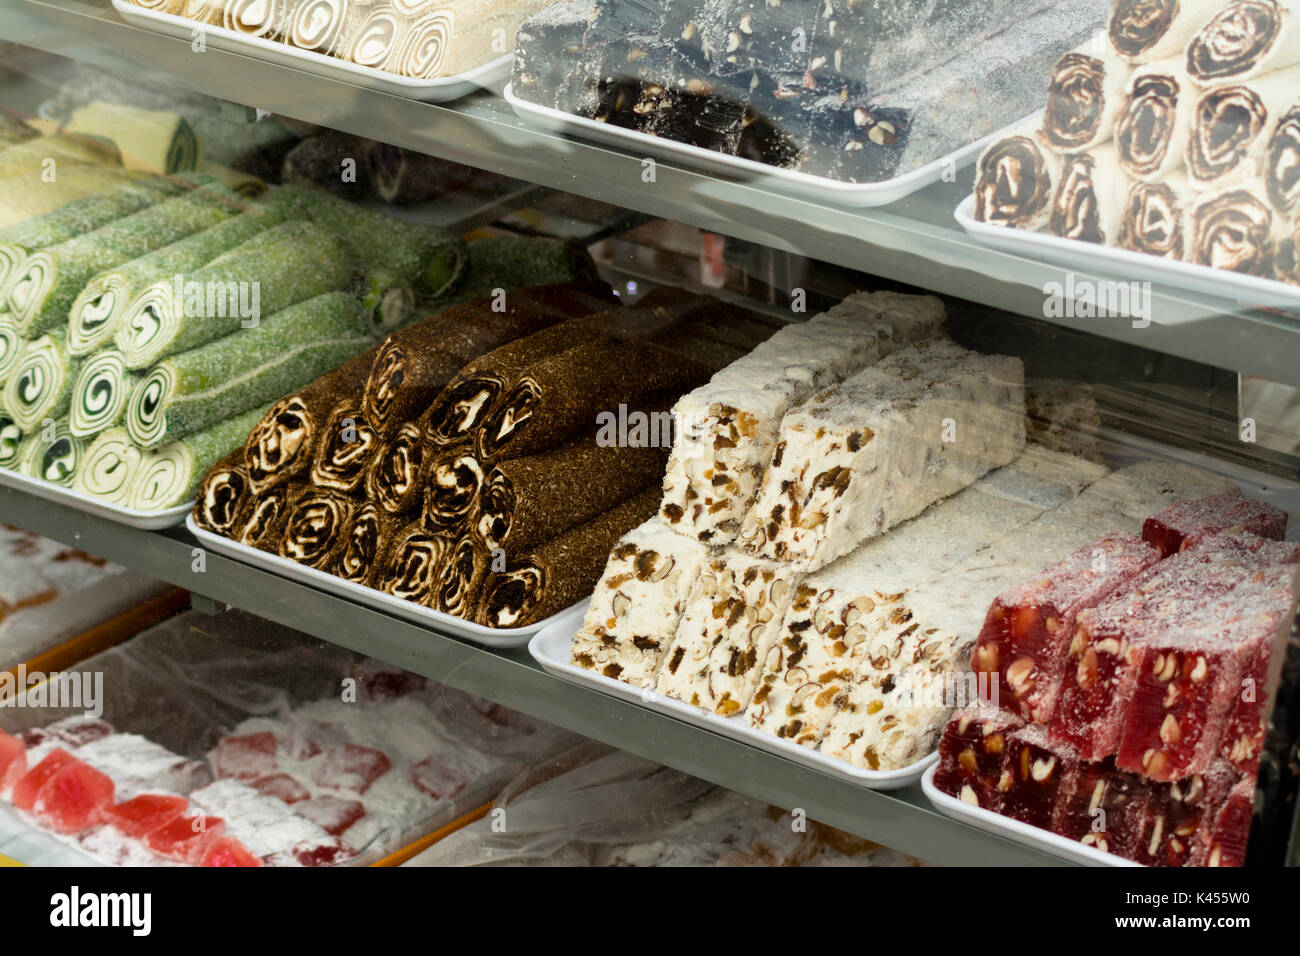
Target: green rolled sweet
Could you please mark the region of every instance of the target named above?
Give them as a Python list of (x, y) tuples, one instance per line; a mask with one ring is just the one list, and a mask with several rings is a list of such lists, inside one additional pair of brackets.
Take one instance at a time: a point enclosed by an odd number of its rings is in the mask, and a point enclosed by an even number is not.
[(18, 330), (17, 323), (9, 313), (0, 312), (0, 386), (4, 383), (18, 360), (25, 342)]
[(83, 359), (71, 392), (69, 408), (69, 430), (72, 435), (79, 438), (90, 438), (119, 423), (124, 413), (131, 391), (140, 376), (126, 368), (125, 360), (120, 351), (113, 349), (106, 349)]
[(492, 296), (497, 289), (561, 284), (576, 281), (593, 281), (599, 278), (594, 261), (581, 244), (571, 240), (509, 236), (490, 236), (469, 243), (469, 265), (463, 284), (455, 291), (454, 302), (468, 302)]
[(80, 360), (69, 356), (66, 347), (66, 332), (55, 330), (26, 343), (4, 386), (4, 405), (17, 425), (25, 432), (29, 433), (39, 428), (46, 419), (58, 419), (67, 415), (73, 386), (79, 373)]
[(411, 323), (415, 312), (416, 298), (414, 288), (409, 281), (388, 270), (375, 270), (362, 278), (361, 302), (365, 319), (374, 337), (381, 338)]
[(0, 467), (16, 471), (16, 466), (21, 450), (23, 439), (23, 432), (7, 412), (0, 410)]
[(161, 511), (193, 499), (204, 476), (210, 467), (242, 444), (250, 431), (271, 407), (269, 402), (182, 439), (169, 442), (144, 452), (125, 503), (132, 509), (145, 512)]
[(23, 442), (16, 469), (22, 473), (54, 485), (70, 488), (85, 453), (91, 443), (70, 434), (67, 420), (60, 420), (50, 429), (43, 428), (38, 432), (31, 435)]
[[(129, 369), (144, 369), (163, 358), (213, 342), (292, 305), (351, 285), (353, 274), (351, 257), (345, 245), (325, 228), (309, 222), (291, 221), (264, 231), (183, 278), (185, 284), (179, 288), (174, 278), (154, 282), (136, 297), (121, 320), (113, 341), (125, 356)], [(241, 315), (241, 305), (256, 306), (256, 314), (251, 318)], [(365, 325), (357, 313), (357, 330)]]
[(360, 329), (360, 305), (352, 294), (334, 291), (300, 302), (261, 321), (260, 325), (162, 360), (137, 382), (129, 400), (124, 421), (131, 439), (143, 449), (185, 437), (289, 393), (366, 350), (371, 340)]
[(72, 487), (74, 491), (93, 496), (111, 503), (124, 503), (129, 493), (132, 481), (142, 462), (143, 453), (131, 440), (125, 428), (119, 427), (106, 430), (96, 438), (82, 456), (81, 463), (75, 474)]
[(183, 179), (171, 177), (139, 177), (124, 180), (121, 184), (66, 203), (50, 211), (0, 229), (0, 304), (5, 300), (16, 268), (34, 251), (59, 244), (96, 230), (108, 224), (187, 191), (193, 184)]
[(148, 254), (101, 273), (92, 278), (72, 304), (69, 315), (68, 344), (72, 355), (86, 355), (111, 342), (132, 303), (150, 285), (198, 270), (268, 229), (296, 216), (290, 203), (270, 200), (252, 205), (245, 212)]
[(54, 327), (66, 327), (70, 308), (87, 283), (98, 274), (225, 221), (238, 213), (244, 201), (214, 179), (212, 183), (115, 221), (88, 234), (32, 253), (23, 262), (9, 289), (9, 310), (16, 316), (21, 333), (32, 338)]

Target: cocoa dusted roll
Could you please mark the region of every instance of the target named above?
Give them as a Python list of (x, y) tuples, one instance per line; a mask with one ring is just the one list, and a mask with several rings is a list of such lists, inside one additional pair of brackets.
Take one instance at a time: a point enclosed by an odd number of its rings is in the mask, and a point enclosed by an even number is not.
[(674, 390), (679, 394), (704, 383), (712, 375), (707, 368), (668, 350), (641, 340), (608, 338), (589, 342), (531, 364), (514, 380), (475, 437), (475, 449), (481, 461), (520, 457), (552, 448), (589, 428), (603, 412), (618, 413), (620, 407), (647, 393)]
[(1068, 53), (1058, 61), (1051, 76), (1043, 122), (1043, 135), (1052, 147), (1067, 153), (1087, 150), (1110, 140), (1114, 127), (1114, 117), (1124, 97), (1130, 67), (1109, 50), (1094, 56), (1079, 52)]
[(380, 439), (363, 414), (358, 396), (341, 402), (335, 407), (318, 433), (310, 474), (311, 483), (321, 488), (350, 494), (362, 486), (368, 466), (380, 445)]
[(477, 624), (497, 629), (516, 628), (536, 623), (582, 600), (590, 594), (598, 580), (612, 550), (622, 536), (657, 512), (662, 493), (658, 486), (650, 488), (592, 520), (576, 527), (536, 549), (530, 554), (508, 562), (506, 571), (488, 573), (476, 616)]
[(1049, 220), (1054, 189), (1061, 172), (1061, 158), (1041, 141), (1035, 128), (1031, 126), (1018, 133), (995, 142), (986, 149), (979, 162), (975, 187), (975, 217), (978, 221), (1036, 231), (1046, 227)]
[(473, 528), (474, 537), (489, 551), (502, 548), (507, 554), (521, 554), (625, 501), (664, 474), (668, 448), (604, 447), (594, 433), (545, 453), (502, 461), (491, 472), (482, 491)]
[(1143, 64), (1182, 53), (1198, 29), (1216, 12), (1224, 6), (1225, 0), (1115, 0), (1108, 30), (1111, 45), (1124, 58), (1135, 64)]
[(422, 489), (421, 478), (424, 464), (425, 446), (418, 427), (413, 423), (405, 423), (377, 451), (366, 473), (366, 497), (391, 514), (403, 514), (418, 509)]
[(391, 334), (381, 347), (363, 392), (362, 408), (367, 420), (381, 437), (387, 437), (407, 421), (420, 415), (464, 365), (462, 358), (441, 349), (449, 334), (460, 335), (466, 331), (462, 328), (449, 328), (436, 319)]
[(478, 607), (479, 597), (491, 568), (492, 556), (483, 550), (479, 543), (467, 537), (459, 540), (449, 554), (441, 569), (433, 603), (437, 609), (467, 620), (474, 620)]
[(1300, 105), (1296, 105), (1282, 117), (1270, 140), (1266, 153), (1265, 181), (1270, 201), (1277, 210), (1294, 218), (1300, 215)]
[(317, 569), (327, 568), (335, 557), (342, 542), (341, 534), (356, 504), (345, 495), (305, 485), (290, 498), (279, 537), (278, 552), (280, 556)]
[(1269, 173), (1268, 158), (1270, 139), (1287, 113), (1300, 99), (1300, 66), (1267, 75), (1248, 84), (1234, 83), (1214, 87), (1203, 94), (1197, 104), (1186, 154), (1186, 162), (1193, 187), (1201, 190), (1222, 188), (1256, 181)]
[(331, 571), (338, 577), (363, 586), (372, 586), (381, 571), (387, 551), (403, 527), (402, 519), (386, 512), (370, 501), (356, 509), (342, 532), (342, 543)]
[(1186, 259), (1198, 264), (1261, 277), (1272, 277), (1274, 268), (1274, 242), (1275, 216), (1268, 203), (1261, 197), (1262, 189), (1236, 188), (1202, 194), (1193, 205), (1188, 214)]
[(244, 447), (244, 457), (253, 494), (259, 495), (268, 489), (306, 475), (310, 468), (318, 435), (339, 403), (357, 393), (364, 385), (377, 351), (371, 349), (336, 370), (321, 377), (300, 391), (276, 403), (250, 433)]
[(423, 521), (430, 530), (441, 532), (467, 530), (478, 503), (486, 477), (485, 469), (470, 449), (462, 447), (430, 460), (424, 479)]
[(194, 511), (195, 522), (205, 530), (228, 537), (237, 538), (248, 512), (251, 499), (247, 473), (243, 461), (243, 453), (241, 449), (228, 455), (212, 467), (205, 476), (199, 490)]
[(389, 542), (384, 555), (380, 572), (375, 579), (375, 586), (386, 593), (429, 607), (436, 607), (435, 599), (441, 570), (456, 542), (450, 537), (428, 533), (418, 521), (401, 528)]
[(1171, 173), (1160, 182), (1137, 182), (1131, 188), (1123, 208), (1118, 245), (1126, 249), (1168, 259), (1179, 260), (1185, 258), (1186, 220), (1189, 204), (1194, 196), (1184, 172)]
[(1122, 172), (1115, 147), (1107, 144), (1089, 153), (1072, 154), (1066, 157), (1061, 178), (1054, 197), (1050, 225), (1051, 232), (1057, 236), (1098, 244), (1115, 244), (1121, 231), (1122, 203), (1126, 194), (1126, 179)]
[(1117, 115), (1114, 136), (1121, 163), (1129, 177), (1156, 183), (1182, 165), (1185, 148), (1195, 113), (1199, 90), (1187, 75), (1180, 58), (1146, 65), (1135, 71), (1129, 82), (1127, 95), (1122, 102)]
[(1245, 81), (1300, 62), (1300, 27), (1296, 21), (1300, 6), (1293, 0), (1232, 0), (1206, 20), (1187, 45), (1186, 58), (1188, 72), (1196, 82), (1207, 87), (1223, 81)]
[(271, 553), (276, 553), (289, 508), (289, 501), (292, 496), (291, 485), (279, 485), (264, 492), (252, 501), (245, 521), (237, 539), (240, 543)]

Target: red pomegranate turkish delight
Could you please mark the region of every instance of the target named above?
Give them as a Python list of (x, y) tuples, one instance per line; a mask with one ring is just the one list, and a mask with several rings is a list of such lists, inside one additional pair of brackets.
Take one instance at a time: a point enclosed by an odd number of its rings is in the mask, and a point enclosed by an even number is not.
[(1024, 720), (1009, 711), (970, 709), (955, 713), (947, 725), (939, 745), (940, 760), (933, 779), (939, 789), (966, 802), (998, 813), (1001, 806), (1001, 792), (998, 785), (1006, 764), (1008, 735), (1024, 726)]
[(1164, 557), (1198, 545), (1210, 537), (1226, 533), (1247, 531), (1264, 538), (1283, 540), (1287, 524), (1287, 513), (1265, 502), (1232, 494), (1224, 494), (1196, 500), (1179, 502), (1145, 519), (1142, 531), (1143, 539), (1159, 549)]
[(1078, 767), (1078, 752), (1069, 745), (1050, 741), (1042, 727), (1031, 724), (1009, 734), (1005, 769), (1010, 777), (1002, 782), (1002, 815), (1039, 827), (1050, 829), (1058, 797)]

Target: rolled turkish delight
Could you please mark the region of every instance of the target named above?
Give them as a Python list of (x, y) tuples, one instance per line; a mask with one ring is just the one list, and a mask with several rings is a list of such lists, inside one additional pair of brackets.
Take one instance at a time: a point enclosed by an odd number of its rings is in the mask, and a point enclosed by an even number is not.
[(1289, 215), (1300, 224), (1300, 129), (1300, 104), (1289, 109), (1279, 121), (1269, 142), (1264, 176), (1269, 197), (1276, 210)]
[(1088, 509), (1106, 508), (1117, 511), (1140, 522), (1152, 514), (1178, 502), (1224, 494), (1241, 494), (1238, 486), (1228, 479), (1196, 467), (1178, 462), (1147, 460), (1120, 469), (1093, 484), (1080, 495), (1076, 506)]
[(1088, 152), (1073, 154), (1065, 158), (1060, 179), (1054, 194), (1048, 229), (1056, 236), (1099, 244), (1116, 244), (1121, 230), (1123, 206), (1128, 192), (1126, 174), (1120, 164), (1115, 146), (1107, 144)]
[(978, 221), (1039, 232), (1049, 224), (1053, 197), (1062, 172), (1062, 158), (1042, 140), (1037, 124), (1031, 124), (991, 144), (980, 157), (976, 172), (974, 218)]
[(773, 456), (741, 533), (741, 541), (749, 551), (811, 572), (976, 480), (989, 470), (1011, 462), (1024, 446), (1023, 366), (1017, 357), (979, 355), (948, 343), (928, 343), (899, 352), (785, 415)]
[(738, 361), (714, 375), (708, 384), (683, 397), (673, 409), (679, 425), (664, 481), (663, 517), (675, 529), (713, 545), (734, 541), (771, 457), (783, 415), (818, 391), (871, 364), (895, 348), (940, 334), (945, 319), (942, 303), (935, 298), (879, 293), (851, 296), (833, 309), (804, 323), (788, 325)]
[(1201, 91), (1187, 74), (1181, 56), (1169, 60), (1148, 64), (1138, 69), (1129, 80), (1126, 94), (1117, 111), (1114, 135), (1121, 165), (1129, 175), (1141, 181), (1156, 183), (1181, 170)]
[(1262, 501), (1246, 498), (1238, 494), (1225, 494), (1177, 503), (1147, 518), (1143, 525), (1142, 538), (1159, 550), (1162, 556), (1168, 556), (1195, 546), (1215, 535), (1248, 531), (1261, 537), (1282, 540), (1285, 535), (1288, 517), (1286, 512)]
[(1079, 767), (1079, 756), (1076, 750), (1067, 744), (1051, 741), (1041, 726), (1029, 724), (1009, 735), (1006, 766), (1007, 773), (1000, 811), (1002, 815), (1037, 827), (1050, 828), (1059, 796), (1066, 792)]
[(1096, 763), (1081, 762), (1076, 773), (1059, 793), (1051, 829), (1060, 835), (1088, 846), (1129, 859), (1135, 856), (1147, 817), (1153, 786), (1139, 776), (1116, 770), (1111, 761)]
[(707, 558), (707, 548), (696, 540), (673, 532), (656, 516), (624, 536), (614, 548), (587, 611), (582, 629), (574, 636), (572, 657), (575, 664), (640, 687), (653, 688), (656, 676), (677, 631), (689, 595)]
[(1000, 784), (1006, 764), (1008, 735), (1024, 726), (1024, 721), (1016, 715), (1003, 710), (976, 707), (960, 710), (951, 717), (939, 745), (939, 762), (933, 781), (939, 789), (968, 803), (997, 813), (1002, 805)]
[(1186, 156), (1186, 162), (1193, 187), (1199, 190), (1220, 188), (1258, 181), (1265, 173), (1270, 141), (1289, 110), (1295, 106), (1300, 85), (1300, 66), (1272, 73), (1246, 83), (1239, 82), (1216, 86), (1203, 92), (1196, 104)]
[(1134, 63), (1144, 63), (1182, 53), (1197, 31), (1225, 4), (1224, 0), (1116, 0), (1110, 18), (1108, 31), (1110, 42), (1120, 55)]
[(1268, 203), (1262, 182), (1257, 180), (1221, 190), (1201, 193), (1186, 211), (1186, 237), (1185, 260), (1200, 265), (1269, 279), (1274, 273), (1279, 226), (1282, 221)]
[(1298, 8), (1294, 0), (1232, 0), (1206, 20), (1187, 45), (1186, 55), (1189, 72), (1198, 83), (1209, 87), (1228, 80), (1242, 82), (1277, 71), (1300, 62), (1300, 25), (1297, 21)]
[(1052, 70), (1042, 128), (1043, 136), (1051, 146), (1063, 152), (1078, 152), (1088, 150), (1106, 142), (1112, 137), (1115, 116), (1122, 101), (1130, 70), (1113, 51), (1104, 47), (1072, 52), (1060, 58)]
[(1183, 258), (1186, 247), (1186, 215), (1193, 196), (1186, 173), (1179, 171), (1168, 175), (1158, 182), (1136, 182), (1126, 198), (1118, 245), (1129, 250), (1174, 260)]

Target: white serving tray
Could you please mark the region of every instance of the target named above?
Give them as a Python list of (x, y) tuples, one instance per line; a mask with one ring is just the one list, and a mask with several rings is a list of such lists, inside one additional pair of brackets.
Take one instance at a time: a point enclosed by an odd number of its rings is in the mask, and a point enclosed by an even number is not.
[(106, 502), (101, 499), (59, 486), (4, 468), (0, 468), (0, 486), (10, 487), (56, 503), (63, 504), (93, 515), (143, 530), (161, 530), (180, 524), (194, 505), (193, 501), (158, 512), (142, 512)]
[(380, 591), (251, 547), (202, 529), (189, 514), (185, 520), (186, 527), (203, 546), (217, 553), (371, 608), (385, 612), (442, 633), (450, 634), (487, 647), (505, 649), (522, 647), (539, 631), (574, 610), (585, 608), (587, 601), (527, 627), (508, 629), (488, 628)]
[(958, 224), (981, 244), (1020, 256), (1060, 266), (1070, 271), (1091, 271), (1103, 275), (1117, 275), (1124, 281), (1149, 281), (1230, 301), (1242, 306), (1300, 310), (1300, 286), (1191, 263), (1166, 259), (1129, 250), (977, 221), (973, 216), (975, 198), (972, 193), (956, 208), (955, 217)]
[(140, 7), (125, 0), (112, 0), (112, 5), (125, 20), (135, 26), (189, 41), (198, 30), (202, 32), (206, 44), (218, 49), (250, 56), (283, 66), (355, 85), (426, 102), (448, 102), (499, 83), (508, 77), (513, 63), (513, 52), (465, 73), (432, 79), (409, 78), (276, 41), (246, 35), (230, 29)]
[(553, 618), (528, 644), (529, 652), (542, 668), (554, 676), (642, 706), (783, 757), (792, 761), (867, 789), (890, 790), (906, 787), (918, 781), (926, 768), (938, 761), (936, 752), (905, 768), (893, 771), (875, 771), (860, 769), (847, 762), (795, 744), (749, 726), (743, 715), (723, 717), (674, 699), (615, 680), (572, 664), (570, 658), (571, 640), (581, 625), (586, 602), (581, 606), (572, 608)]
[(940, 812), (951, 818), (1016, 842), (1080, 864), (1091, 866), (1136, 867), (1140, 864), (1025, 823), (1005, 817), (986, 809), (969, 804), (938, 789), (933, 781), (938, 766), (931, 766), (924, 774), (921, 781), (923, 791)]
[(1020, 123), (995, 132), (923, 166), (889, 180), (866, 184), (847, 183), (723, 154), (712, 150), (615, 126), (523, 100), (513, 94), (512, 85), (506, 85), (503, 96), (520, 117), (551, 132), (571, 134), (607, 145), (656, 155), (733, 179), (758, 182), (765, 187), (795, 197), (834, 202), (847, 207), (866, 208), (888, 205), (940, 180), (946, 171), (959, 169), (973, 162), (990, 142), (1007, 134)]

